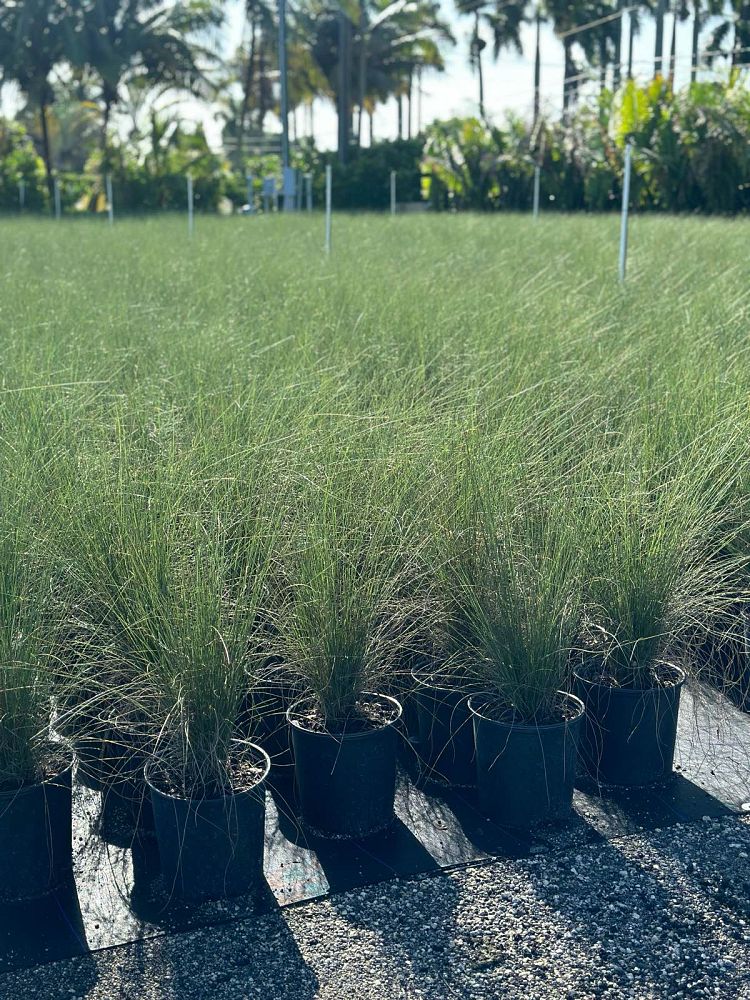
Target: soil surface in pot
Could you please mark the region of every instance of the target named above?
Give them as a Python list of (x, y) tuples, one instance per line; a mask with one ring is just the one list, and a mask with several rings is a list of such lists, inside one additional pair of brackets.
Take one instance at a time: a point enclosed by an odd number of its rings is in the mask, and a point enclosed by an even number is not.
[(578, 675), (583, 679), (591, 683), (627, 690), (651, 690), (661, 688), (667, 689), (676, 686), (682, 679), (680, 672), (673, 666), (669, 664), (656, 664), (643, 671), (636, 671), (623, 675), (619, 675), (604, 663), (599, 661), (577, 670)]
[(301, 706), (294, 714), (294, 722), (303, 728), (313, 732), (338, 736), (353, 735), (380, 728), (396, 721), (399, 716), (399, 709), (391, 702), (375, 697), (363, 696), (357, 702), (353, 710), (343, 719), (332, 719), (325, 716), (314, 702)]
[(60, 775), (70, 767), (72, 758), (72, 750), (64, 744), (51, 743), (42, 749), (38, 759), (36, 772), (34, 776), (30, 776), (21, 781), (8, 780), (0, 781), (0, 793), (14, 792), (48, 781), (52, 780)]
[(575, 719), (580, 714), (576, 701), (558, 694), (551, 706), (541, 710), (533, 717), (524, 716), (499, 696), (494, 696), (490, 694), (477, 703), (481, 710), (481, 714), (492, 721), (508, 725), (525, 726), (546, 726), (555, 725)]
[(236, 750), (231, 753), (224, 769), (226, 780), (220, 784), (216, 782), (208, 784), (196, 780), (186, 781), (164, 762), (156, 758), (149, 769), (149, 780), (154, 787), (165, 794), (181, 798), (195, 799), (200, 798), (213, 799), (248, 791), (258, 785), (264, 778), (266, 771), (265, 759), (254, 751)]

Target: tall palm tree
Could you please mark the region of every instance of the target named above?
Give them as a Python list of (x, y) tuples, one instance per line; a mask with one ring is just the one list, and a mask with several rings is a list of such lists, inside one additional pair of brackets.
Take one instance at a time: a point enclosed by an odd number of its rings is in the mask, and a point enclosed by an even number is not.
[(708, 12), (720, 15), (722, 19), (709, 38), (707, 47), (710, 54), (707, 59), (709, 65), (717, 58), (728, 58), (732, 69), (750, 65), (750, 0), (729, 0), (728, 4), (721, 4), (719, 10), (713, 9)]
[(99, 77), (103, 105), (101, 143), (103, 160), (106, 160), (108, 128), (112, 109), (118, 104), (124, 84), (133, 77), (141, 77), (153, 86), (198, 91), (206, 79), (198, 63), (207, 51), (192, 41), (197, 35), (219, 25), (223, 17), (218, 3), (207, 0), (82, 0), (83, 18), (82, 56), (87, 66)]
[(43, 157), (51, 206), (54, 196), (54, 177), (49, 128), (49, 111), (55, 97), (52, 81), (53, 70), (67, 59), (75, 59), (78, 47), (78, 10), (62, 0), (17, 0), (13, 3), (1, 3), (0, 8), (0, 82), (15, 82), (39, 115)]
[(567, 115), (570, 106), (573, 102), (578, 89), (577, 79), (578, 69), (573, 56), (573, 46), (577, 39), (579, 27), (591, 20), (587, 0), (546, 0), (545, 5), (548, 17), (552, 20), (555, 33), (562, 41), (564, 50), (563, 111), (563, 117)]
[(527, 0), (456, 0), (456, 6), (459, 14), (473, 16), (473, 30), (470, 47), (470, 61), (477, 74), (479, 89), (479, 105), (480, 117), (485, 118), (482, 54), (486, 44), (480, 33), (483, 25), (488, 26), (491, 32), (493, 45), (493, 57), (496, 62), (503, 49), (513, 49), (519, 54), (523, 54), (520, 35), (522, 26), (526, 19)]
[(331, 7), (326, 0), (309, 0), (296, 8), (295, 30), (309, 47), (315, 62), (327, 82), (327, 90), (337, 105), (339, 124), (339, 157), (344, 162), (351, 144), (353, 104), (358, 106), (357, 142), (361, 142), (363, 116), (366, 111), (371, 114), (377, 104), (396, 96), (402, 120), (403, 102), (410, 95), (413, 80), (421, 68), (443, 69), (441, 45), (453, 40), (447, 25), (439, 16), (439, 4), (434, 0), (353, 0), (341, 6)]

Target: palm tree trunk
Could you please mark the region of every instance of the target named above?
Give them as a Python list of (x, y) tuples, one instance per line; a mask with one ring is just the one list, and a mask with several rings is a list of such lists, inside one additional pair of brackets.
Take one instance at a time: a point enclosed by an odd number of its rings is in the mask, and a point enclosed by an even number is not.
[(344, 11), (340, 10), (338, 16), (338, 60), (339, 64), (338, 89), (338, 153), (339, 161), (342, 165), (347, 162), (351, 131), (350, 67), (350, 31), (351, 23)]
[(634, 26), (634, 17), (632, 9), (629, 13), (628, 40), (628, 55), (627, 76), (628, 80), (633, 80), (633, 61), (634, 39), (635, 35)]
[(266, 70), (265, 59), (265, 33), (261, 32), (258, 49), (259, 90), (258, 113), (258, 122), (259, 130), (262, 137), (266, 112), (266, 101), (265, 74)]
[(238, 154), (241, 160), (244, 153), (244, 140), (246, 128), (247, 116), (250, 104), (254, 75), (257, 29), (257, 20), (254, 14), (251, 20), (251, 41), (243, 85), (243, 93), (239, 124), (238, 145)]
[(607, 58), (606, 38), (602, 32), (602, 34), (599, 39), (599, 47), (600, 73), (599, 72), (600, 93), (603, 93), (606, 88)]
[(45, 167), (47, 187), (50, 200), (51, 211), (54, 211), (54, 195), (55, 191), (48, 123), (48, 105), (43, 100), (40, 104), (40, 117), (42, 136), (42, 151)]
[(361, 148), (362, 136), (367, 70), (367, 45), (366, 22), (366, 5), (362, 3), (360, 9), (359, 34), (359, 59), (358, 92), (357, 98), (358, 108), (357, 133), (357, 146)]
[(403, 98), (401, 93), (399, 93), (397, 99), (398, 123), (398, 138), (401, 139), (403, 138)]
[(540, 113), (540, 82), (541, 78), (540, 69), (541, 65), (540, 60), (540, 42), (541, 16), (539, 8), (537, 6), (536, 15), (536, 32), (535, 51), (534, 74), (534, 101), (533, 122), (535, 127), (537, 125)]
[(673, 16), (672, 32), (670, 50), (669, 78), (670, 86), (674, 86), (674, 80), (676, 56), (676, 36), (677, 16), (676, 11)]
[(563, 41), (564, 47), (564, 69), (563, 92), (563, 118), (566, 119), (571, 99), (572, 77), (572, 66), (571, 45), (570, 36), (566, 36)]
[(690, 77), (691, 83), (695, 83), (697, 77), (697, 73), (699, 53), (699, 39), (701, 24), (701, 19), (700, 0), (694, 0), (694, 11), (692, 37), (691, 58), (691, 70)]
[(613, 69), (613, 88), (615, 91), (619, 89), (621, 82), (621, 67), (622, 45), (622, 38), (624, 22), (624, 11), (621, 9), (619, 20), (615, 34), (614, 47), (615, 45)]
[(369, 123), (369, 136), (370, 146), (374, 145), (373, 144), (374, 138), (374, 121), (373, 123), (374, 115), (374, 110), (368, 111)]
[(657, 10), (655, 15), (656, 27), (654, 63), (654, 76), (656, 77), (662, 73), (663, 57), (663, 47), (664, 17), (666, 6), (666, 0), (658, 0)]
[(422, 65), (420, 64), (417, 69), (417, 133), (421, 135), (422, 131), (423, 118), (422, 111)]
[(734, 29), (735, 33), (732, 61), (733, 68), (737, 66), (747, 66), (750, 62), (750, 0), (746, 0), (740, 6)]
[(407, 121), (407, 135), (408, 139), (412, 139), (412, 116), (413, 94), (413, 72), (410, 68), (408, 79), (408, 98)]
[(479, 31), (479, 12), (475, 11), (475, 37), (477, 42), (476, 51), (476, 57), (479, 91), (479, 106), (480, 118), (485, 119), (484, 94), (483, 68), (481, 50), (479, 43), (480, 38)]

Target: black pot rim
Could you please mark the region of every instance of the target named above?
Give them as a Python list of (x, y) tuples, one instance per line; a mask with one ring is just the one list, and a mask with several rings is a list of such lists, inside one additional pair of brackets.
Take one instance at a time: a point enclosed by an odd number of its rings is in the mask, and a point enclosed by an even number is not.
[(54, 775), (41, 781), (0, 792), (0, 802), (17, 799), (26, 795), (32, 794), (38, 789), (45, 786), (53, 786), (62, 778), (72, 773), (75, 762), (75, 754), (71, 747), (65, 747), (69, 751), (70, 761), (66, 767)]
[(398, 722), (402, 715), (403, 708), (400, 702), (392, 696), (374, 692), (365, 691), (360, 694), (391, 704), (398, 710), (394, 718), (386, 722), (365, 730), (353, 733), (333, 733), (326, 730), (322, 732), (308, 728), (292, 716), (300, 705), (314, 700), (313, 696), (305, 695), (293, 702), (286, 711), (286, 718), (289, 725), (310, 735), (328, 739), (332, 738), (340, 741), (357, 739), (367, 737), (374, 733), (384, 730)]
[(587, 677), (578, 670), (574, 670), (573, 675), (575, 679), (592, 688), (598, 688), (603, 690), (619, 692), (621, 695), (641, 698), (646, 694), (671, 691), (681, 688), (687, 678), (687, 673), (679, 664), (664, 663), (660, 666), (665, 666), (677, 676), (675, 682), (668, 686), (657, 686), (642, 688), (636, 688), (620, 687), (595, 681)]
[(208, 797), (204, 796), (192, 797), (167, 792), (157, 786), (150, 780), (149, 773), (158, 762), (155, 757), (146, 762), (143, 771), (144, 780), (150, 791), (156, 792), (160, 797), (182, 802), (217, 802), (251, 792), (263, 785), (269, 775), (271, 767), (271, 759), (267, 752), (260, 746), (254, 743), (247, 743), (247, 747), (251, 748), (259, 754), (264, 763), (263, 775), (256, 783), (249, 788), (245, 788), (219, 796)]
[(568, 702), (573, 703), (578, 709), (577, 714), (572, 718), (542, 725), (523, 723), (512, 723), (504, 722), (483, 714), (476, 706), (475, 699), (495, 696), (490, 692), (482, 692), (470, 695), (468, 701), (468, 706), (473, 715), (478, 718), (509, 730), (527, 732), (548, 731), (569, 726), (582, 718), (585, 712), (585, 706), (582, 700), (570, 692), (560, 690), (555, 693), (561, 696)]

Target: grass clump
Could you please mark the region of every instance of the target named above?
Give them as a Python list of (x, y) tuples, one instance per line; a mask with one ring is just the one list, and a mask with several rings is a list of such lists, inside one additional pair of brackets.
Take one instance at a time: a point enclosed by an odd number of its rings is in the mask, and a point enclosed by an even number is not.
[(735, 542), (741, 524), (733, 495), (738, 468), (727, 463), (727, 443), (709, 441), (709, 447), (675, 455), (665, 467), (649, 468), (648, 458), (625, 445), (615, 467), (603, 470), (592, 490), (590, 563), (587, 575), (584, 657), (593, 659), (609, 682), (625, 687), (648, 688), (659, 682), (659, 665), (676, 661), (690, 673), (701, 669), (692, 652), (701, 646), (703, 658), (710, 654), (710, 640), (719, 641), (737, 632), (736, 612), (746, 590), (742, 581), (748, 553), (737, 553)]
[(437, 567), (446, 606), (446, 635), (450, 667), (458, 672), (462, 682), (480, 686), (490, 697), (495, 715), (524, 724), (542, 724), (561, 720), (558, 692), (565, 684), (569, 651), (580, 621), (580, 529), (571, 495), (558, 484), (508, 468), (478, 461), (470, 455), (456, 485), (454, 514), (437, 540), (444, 557)]
[(406, 499), (414, 489), (413, 471), (402, 461), (375, 456), (367, 459), (349, 454), (322, 473), (316, 481), (309, 481), (302, 493), (288, 564), (288, 587), (280, 609), (277, 628), (280, 654), (324, 726), (336, 732), (362, 710), (361, 699), (366, 692), (380, 694), (391, 692), (403, 668), (404, 655), (418, 626), (413, 610), (419, 603), (417, 579), (419, 572), (417, 524), (421, 504), (411, 507)]

